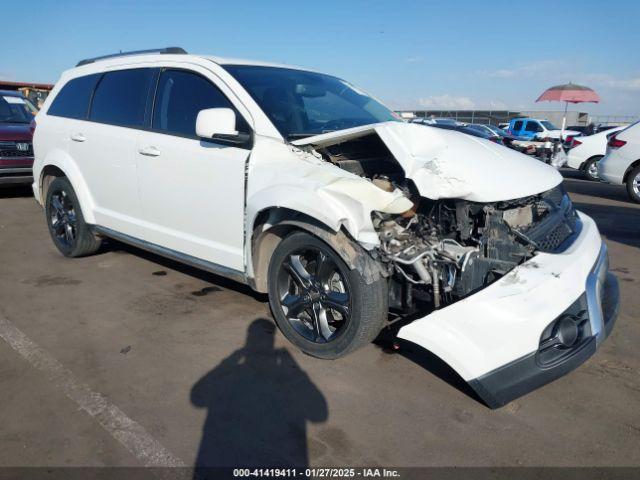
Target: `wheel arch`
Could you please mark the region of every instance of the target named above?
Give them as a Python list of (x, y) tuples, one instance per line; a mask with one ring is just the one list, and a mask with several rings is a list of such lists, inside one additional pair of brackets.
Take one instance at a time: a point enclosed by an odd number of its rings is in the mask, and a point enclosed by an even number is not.
[(635, 168), (640, 167), (640, 159), (638, 159), (630, 164), (625, 171), (622, 182), (623, 184), (627, 182), (629, 174), (635, 169)]
[(591, 156), (582, 162), (580, 166), (580, 170), (585, 171), (586, 167), (587, 164), (591, 161), (597, 158), (601, 159), (605, 156), (601, 154), (597, 154)]
[(90, 194), (83, 176), (71, 158), (64, 151), (53, 151), (44, 161), (38, 177), (39, 197), (37, 199), (43, 206), (46, 199), (47, 188), (55, 177), (66, 177), (72, 185), (80, 204), (85, 221), (90, 224), (95, 224), (94, 210), (93, 207), (94, 203)]
[(311, 216), (302, 212), (282, 207), (269, 207), (262, 210), (256, 215), (252, 225), (248, 251), (247, 272), (255, 290), (262, 292), (267, 292), (269, 260), (280, 242), (287, 236), (295, 231), (305, 231), (319, 238), (332, 247), (351, 269), (358, 268), (366, 278), (367, 284), (387, 275), (381, 264), (372, 258), (370, 254), (356, 241), (352, 237), (344, 227), (333, 228)]

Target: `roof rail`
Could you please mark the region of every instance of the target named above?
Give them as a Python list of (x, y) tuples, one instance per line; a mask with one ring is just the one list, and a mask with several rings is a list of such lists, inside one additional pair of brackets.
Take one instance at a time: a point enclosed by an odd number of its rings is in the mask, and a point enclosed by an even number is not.
[(77, 63), (76, 67), (93, 63), (97, 61), (124, 56), (128, 56), (144, 54), (156, 53), (163, 54), (188, 54), (183, 48), (177, 47), (165, 47), (167, 48), (132, 51), (128, 52), (123, 52), (96, 57), (92, 58), (84, 59)]

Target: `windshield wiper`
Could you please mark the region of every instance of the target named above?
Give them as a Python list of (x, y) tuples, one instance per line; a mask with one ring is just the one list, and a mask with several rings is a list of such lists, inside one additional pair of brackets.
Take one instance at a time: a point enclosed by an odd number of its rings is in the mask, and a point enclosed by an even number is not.
[(287, 140), (292, 140), (305, 138), (316, 135), (315, 133), (293, 133), (287, 135)]

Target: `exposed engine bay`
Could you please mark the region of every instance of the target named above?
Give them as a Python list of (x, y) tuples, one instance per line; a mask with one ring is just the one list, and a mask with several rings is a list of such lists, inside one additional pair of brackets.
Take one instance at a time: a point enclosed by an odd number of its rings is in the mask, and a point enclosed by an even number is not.
[(580, 222), (570, 200), (560, 185), (544, 193), (514, 200), (489, 203), (480, 203), (456, 199), (431, 200), (420, 196), (413, 182), (405, 177), (403, 170), (377, 135), (370, 135), (316, 150), (324, 159), (347, 171), (366, 178), (385, 191), (401, 190), (414, 204), (413, 208), (399, 215), (380, 212), (372, 212), (372, 221), (380, 239), (380, 246), (371, 253), (386, 266), (390, 280), (390, 309), (402, 314), (440, 308), (465, 297), (491, 284), (517, 266), (533, 257), (538, 252), (560, 252), (580, 230)]

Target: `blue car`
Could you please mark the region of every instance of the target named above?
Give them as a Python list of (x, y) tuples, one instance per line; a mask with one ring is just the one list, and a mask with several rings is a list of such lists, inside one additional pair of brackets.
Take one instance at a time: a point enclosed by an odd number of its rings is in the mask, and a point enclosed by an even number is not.
[[(510, 121), (508, 130), (512, 135), (525, 138), (531, 140), (536, 139), (540, 140), (547, 139), (560, 139), (561, 130), (557, 127), (547, 120), (534, 119), (530, 118), (515, 118)], [(579, 135), (580, 132), (565, 130), (564, 132), (563, 139), (571, 135)]]

